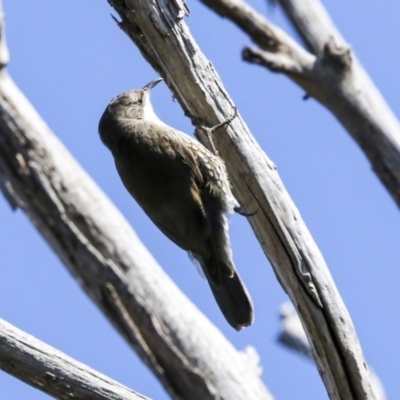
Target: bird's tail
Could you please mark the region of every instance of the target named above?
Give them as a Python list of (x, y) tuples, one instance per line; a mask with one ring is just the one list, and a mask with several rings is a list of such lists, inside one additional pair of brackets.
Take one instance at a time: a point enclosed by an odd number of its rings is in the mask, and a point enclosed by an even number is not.
[(208, 282), (214, 296), (224, 316), (230, 325), (238, 331), (252, 324), (254, 319), (253, 310), (253, 304), (250, 295), (235, 268), (233, 261), (228, 237), (226, 237), (224, 251), (214, 251), (214, 248), (211, 252), (211, 257), (205, 259), (194, 253), (189, 253), (199, 264)]
[(241, 329), (252, 324), (253, 320), (253, 306), (252, 301), (248, 292), (235, 268), (233, 261), (230, 241), (228, 231), (228, 222), (225, 213), (222, 211), (224, 207), (220, 197), (211, 192), (206, 192), (203, 198), (206, 208), (210, 225), (211, 236), (208, 245), (208, 251), (203, 254), (201, 258), (193, 254), (198, 260), (208, 281), (214, 296), (223, 314), (230, 325), (237, 330)]
[(208, 279), (209, 284), (215, 298), (222, 312), (226, 319), (232, 327), (239, 331), (239, 330), (252, 324), (254, 318), (253, 315), (253, 306), (251, 298), (238, 273), (235, 270), (232, 277), (222, 276), (220, 283), (218, 286), (213, 283), (211, 279)]

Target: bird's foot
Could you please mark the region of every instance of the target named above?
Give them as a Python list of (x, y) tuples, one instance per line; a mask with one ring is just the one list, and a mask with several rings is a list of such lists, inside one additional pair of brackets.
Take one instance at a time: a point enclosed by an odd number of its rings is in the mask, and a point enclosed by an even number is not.
[(244, 212), (242, 208), (240, 206), (236, 206), (233, 208), (234, 212), (235, 212), (243, 216), (248, 217), (254, 216), (257, 212), (257, 210), (253, 212), (248, 213)]
[(206, 132), (209, 143), (212, 150), (215, 155), (218, 155), (218, 152), (214, 144), (212, 137), (213, 133), (220, 128), (226, 126), (233, 121), (234, 118), (236, 118), (238, 112), (236, 107), (234, 107), (234, 109), (233, 113), (229, 118), (222, 122), (210, 128), (208, 127), (202, 126), (200, 127), (206, 131)]

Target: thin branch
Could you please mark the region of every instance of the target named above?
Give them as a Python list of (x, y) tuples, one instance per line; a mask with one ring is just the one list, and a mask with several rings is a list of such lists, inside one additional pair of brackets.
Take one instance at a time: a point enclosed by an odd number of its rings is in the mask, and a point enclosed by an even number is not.
[(83, 364), (78, 362), (55, 349), (14, 327), (10, 324), (0, 319), (0, 368), (6, 372), (34, 387), (60, 400), (150, 400), (141, 395)]
[(335, 42), (341, 45), (345, 45), (345, 40), (338, 29), (333, 22), (325, 8), (319, 0), (277, 0), (290, 20), (310, 52), (319, 55), (323, 54), (324, 46), (333, 38)]
[[(346, 64), (346, 74), (335, 76), (340, 82), (333, 81), (324, 86), (324, 92), (315, 98), (330, 109), (359, 145), (370, 161), (374, 170), (399, 207), (400, 205), (400, 124), (393, 112), (337, 28), (322, 4), (319, 0), (279, 0), (279, 2), (300, 35), (310, 50), (319, 57), (322, 61), (326, 60), (326, 54), (332, 42), (337, 49), (348, 53)], [(325, 72), (331, 66), (319, 63), (319, 82), (329, 77)]]
[(332, 112), (363, 150), (371, 163), (373, 168), (399, 207), (400, 205), (400, 124), (382, 96), (356, 58), (350, 47), (344, 40), (320, 2), (316, 0), (279, 0), (282, 6), (302, 38), (313, 54), (306, 52), (279, 28), (275, 26), (242, 0), (201, 0), (222, 16), (230, 19), (242, 29), (261, 49), (243, 49), (243, 57), (246, 61), (264, 66), (275, 72), (280, 72), (285, 74), (305, 90), (307, 97), (314, 97)]
[[(244, 60), (261, 64), (269, 68), (275, 72), (283, 72), (292, 77), (301, 77), (311, 75), (316, 58), (314, 55), (310, 54), (306, 51), (281, 29), (268, 21), (267, 19), (242, 0), (203, 0), (201, 1), (220, 15), (227, 18), (233, 22), (247, 34), (253, 42), (260, 46), (261, 50), (257, 50), (246, 48), (243, 52)], [(262, 53), (263, 62), (257, 62), (257, 55), (254, 60), (250, 56), (248, 59), (248, 52), (257, 52)]]
[(4, 68), (0, 72), (0, 173), (16, 204), (24, 211), (90, 297), (100, 308), (161, 382), (174, 400), (235, 399), (241, 400), (254, 399), (270, 400), (271, 396), (260, 379), (259, 367), (254, 364), (254, 360), (237, 351), (226, 339), (182, 293), (163, 271), (139, 240), (125, 219), (99, 188), (81, 168), (50, 130), (16, 86)]
[[(279, 280), (295, 305), (312, 344), (314, 357), (331, 399), (375, 399), (362, 353), (349, 315), (338, 293), (324, 260), (282, 183), (273, 164), (261, 150), (239, 115), (227, 128), (222, 128), (213, 140), (220, 156), (224, 159), (233, 185), (234, 193), (245, 212), (258, 211), (249, 220), (272, 265)], [(144, 56), (165, 80), (186, 113), (197, 126), (214, 126), (228, 118), (232, 113), (234, 106), (215, 71), (196, 44), (182, 18), (187, 11), (179, 0), (108, 0), (121, 17), (119, 25), (136, 44)], [(300, 54), (305, 54), (305, 65), (299, 67), (308, 69), (315, 57), (302, 50)], [(206, 137), (199, 129), (198, 134), (204, 144), (209, 144)]]

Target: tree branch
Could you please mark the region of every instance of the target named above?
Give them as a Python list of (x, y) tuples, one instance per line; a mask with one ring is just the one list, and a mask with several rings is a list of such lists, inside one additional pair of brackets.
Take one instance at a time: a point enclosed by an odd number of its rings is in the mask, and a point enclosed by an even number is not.
[[(282, 285), (291, 298), (301, 318), (311, 342), (316, 362), (331, 399), (375, 399), (369, 380), (369, 374), (349, 315), (337, 291), (324, 260), (282, 183), (273, 164), (261, 150), (251, 135), (242, 119), (238, 115), (227, 128), (213, 138), (219, 153), (225, 162), (232, 181), (234, 192), (245, 212), (258, 211), (249, 220)], [(119, 25), (136, 44), (144, 56), (163, 77), (186, 113), (196, 125), (215, 126), (232, 114), (233, 104), (211, 64), (204, 56), (191, 36), (182, 18), (188, 12), (180, 0), (152, 0), (109, 0), (122, 19)], [(298, 50), (306, 63), (302, 67), (307, 71), (315, 58), (297, 46)], [(207, 141), (198, 128), (198, 134), (206, 146)]]
[(279, 1), (302, 38), (313, 54), (308, 53), (297, 44), (286, 34), (241, 0), (201, 0), (222, 16), (230, 19), (244, 31), (261, 49), (243, 49), (243, 58), (247, 61), (265, 66), (274, 72), (284, 73), (306, 91), (308, 97), (314, 97), (332, 112), (362, 149), (371, 163), (374, 170), (395, 201), (400, 207), (400, 124), (387, 104), (357, 59), (350, 47), (344, 40), (320, 2), (316, 0), (283, 0)]
[(78, 362), (0, 319), (0, 368), (10, 374), (30, 385), (60, 400), (80, 400), (150, 400), (92, 369)]
[(294, 0), (278, 0), (278, 2), (281, 6), (290, 20), (310, 52), (314, 54), (321, 55), (326, 44), (328, 42), (332, 39), (338, 44), (345, 45), (345, 41), (340, 32), (335, 25), (323, 5), (319, 0), (306, 0), (302, 1)]
[[(333, 81), (323, 86), (323, 92), (315, 97), (332, 112), (347, 130), (365, 153), (371, 163), (373, 168), (399, 207), (400, 205), (400, 123), (373, 82), (366, 72), (319, 0), (279, 0), (279, 2), (308, 48), (322, 60), (326, 60), (326, 55), (330, 47), (334, 47), (340, 52), (348, 53), (346, 64), (346, 73), (342, 76), (337, 76), (339, 82)], [(318, 82), (329, 78), (330, 62), (318, 66), (319, 73)]]

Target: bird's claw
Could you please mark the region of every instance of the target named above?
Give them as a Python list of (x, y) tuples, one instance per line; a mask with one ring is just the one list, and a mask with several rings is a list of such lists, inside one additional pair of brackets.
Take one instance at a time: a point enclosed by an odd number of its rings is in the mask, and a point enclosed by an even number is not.
[(244, 212), (242, 208), (239, 206), (235, 206), (233, 209), (235, 210), (233, 211), (243, 216), (248, 217), (254, 216), (257, 212), (257, 210), (253, 212), (248, 213)]
[(225, 126), (232, 122), (235, 117), (236, 119), (237, 113), (238, 115), (237, 107), (233, 107), (234, 109), (233, 113), (229, 118), (222, 122), (210, 128), (209, 127), (201, 126), (201, 128), (205, 130), (212, 150), (215, 155), (218, 155), (218, 152), (213, 142), (212, 135), (214, 132), (220, 128)]

